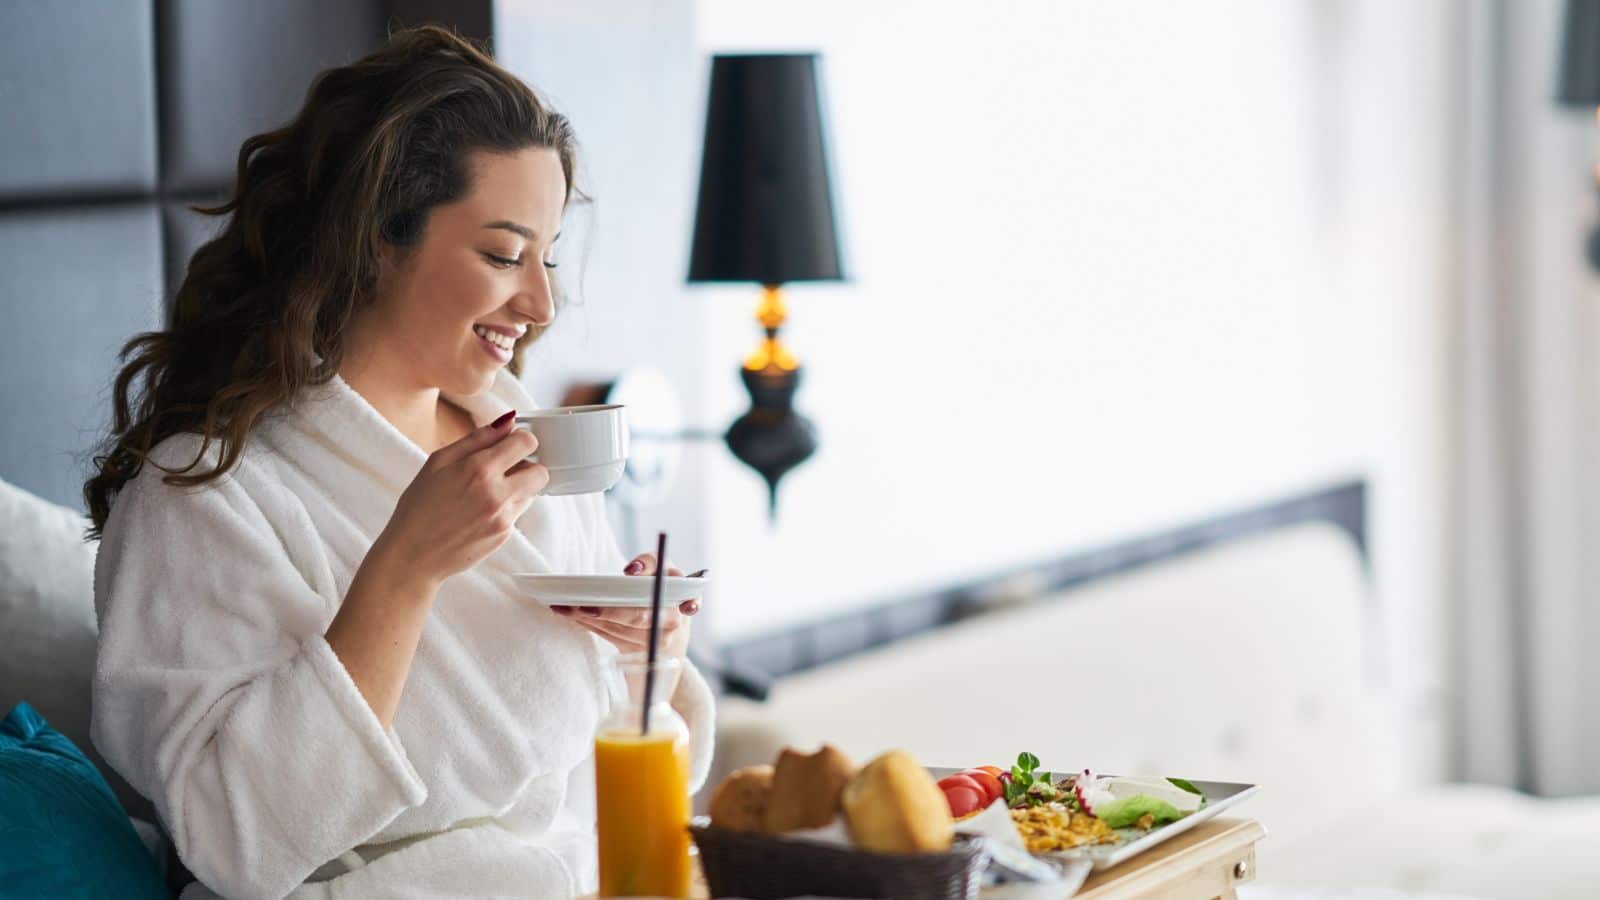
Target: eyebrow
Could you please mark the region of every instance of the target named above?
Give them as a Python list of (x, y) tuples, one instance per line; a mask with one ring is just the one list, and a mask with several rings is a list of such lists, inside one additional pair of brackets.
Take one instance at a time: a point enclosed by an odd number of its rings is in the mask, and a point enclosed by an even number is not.
[[(499, 220), (485, 225), (484, 228), (506, 230), (517, 234), (530, 241), (536, 239), (536, 232), (530, 228), (508, 220)], [(553, 239), (552, 243), (560, 238), (562, 232), (558, 231)]]

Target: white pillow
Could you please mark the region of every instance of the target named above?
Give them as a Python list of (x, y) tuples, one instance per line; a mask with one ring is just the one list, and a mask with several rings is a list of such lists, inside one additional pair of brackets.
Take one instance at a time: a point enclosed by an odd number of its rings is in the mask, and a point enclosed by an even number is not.
[(98, 630), (92, 594), (97, 543), (84, 540), (89, 519), (79, 511), (56, 505), (0, 479), (0, 716), (25, 699), (56, 729), (64, 734), (91, 758), (131, 815), (156, 818), (149, 805), (106, 765), (90, 741), (90, 699)]
[(0, 716), (19, 700), (27, 700), (56, 728), (84, 747), (88, 731), (90, 686), (93, 670), (97, 630), (93, 602), (93, 574), (96, 545), (83, 539), (89, 519), (77, 511), (56, 505), (0, 480), (0, 636)]

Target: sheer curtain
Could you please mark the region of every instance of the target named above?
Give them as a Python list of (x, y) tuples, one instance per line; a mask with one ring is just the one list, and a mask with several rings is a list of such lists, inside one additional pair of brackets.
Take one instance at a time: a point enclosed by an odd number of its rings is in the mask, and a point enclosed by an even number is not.
[(1599, 142), (1594, 114), (1561, 109), (1553, 102), (1563, 6), (1560, 0), (1475, 0), (1460, 7), (1457, 248), (1453, 336), (1454, 484), (1451, 506), (1454, 603), (1449, 605), (1457, 705), (1456, 775), (1467, 781), (1501, 784), (1549, 795), (1600, 792), (1600, 671), (1600, 663), (1590, 651), (1600, 637), (1600, 488), (1600, 353), (1600, 291), (1583, 258), (1582, 241), (1596, 214), (1593, 167)]

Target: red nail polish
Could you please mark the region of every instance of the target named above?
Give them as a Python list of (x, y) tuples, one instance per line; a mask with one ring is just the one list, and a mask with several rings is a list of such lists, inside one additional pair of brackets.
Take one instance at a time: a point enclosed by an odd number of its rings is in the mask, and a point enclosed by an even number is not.
[(497, 429), (505, 425), (515, 417), (516, 411), (512, 409), (503, 414), (492, 423), (491, 427)]
[(600, 609), (597, 607), (583, 606), (585, 607), (580, 607), (580, 611), (586, 615), (593, 617), (600, 615)]
[(638, 560), (633, 560), (625, 567), (624, 574), (631, 575), (637, 574), (643, 571), (644, 567), (642, 562)]

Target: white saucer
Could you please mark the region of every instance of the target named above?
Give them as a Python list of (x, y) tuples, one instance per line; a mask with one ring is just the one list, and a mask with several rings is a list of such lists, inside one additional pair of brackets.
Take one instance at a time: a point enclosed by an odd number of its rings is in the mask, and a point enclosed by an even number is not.
[[(560, 575), (521, 573), (513, 576), (526, 590), (529, 596), (544, 605), (647, 608), (651, 605), (654, 576), (590, 575)], [(662, 606), (675, 605), (687, 599), (701, 596), (710, 579), (667, 576), (662, 579)]]

